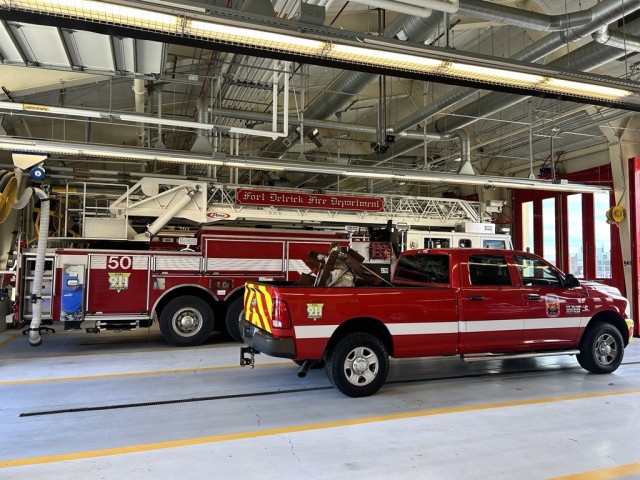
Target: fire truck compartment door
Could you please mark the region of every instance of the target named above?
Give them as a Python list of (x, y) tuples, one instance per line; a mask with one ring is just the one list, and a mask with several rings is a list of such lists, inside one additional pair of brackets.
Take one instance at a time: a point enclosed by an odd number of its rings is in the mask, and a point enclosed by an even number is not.
[(262, 240), (206, 239), (206, 270), (209, 271), (234, 273), (248, 275), (256, 274), (285, 275), (285, 242), (274, 240)]
[(107, 255), (90, 255), (88, 282), (87, 313), (94, 315), (133, 314), (149, 313), (149, 257), (142, 255)]

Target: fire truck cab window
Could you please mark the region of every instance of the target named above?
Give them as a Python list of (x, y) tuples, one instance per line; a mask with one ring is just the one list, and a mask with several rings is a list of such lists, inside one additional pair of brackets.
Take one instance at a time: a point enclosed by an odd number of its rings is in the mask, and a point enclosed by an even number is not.
[(461, 248), (468, 248), (472, 247), (472, 241), (469, 239), (460, 239), (458, 243), (458, 247)]
[(469, 257), (469, 270), (470, 284), (474, 286), (503, 286), (512, 284), (506, 260), (504, 256), (488, 255), (473, 255)]
[(483, 244), (483, 248), (492, 249), (505, 249), (507, 248), (506, 243), (504, 240), (496, 239), (484, 239), (482, 240)]
[(450, 248), (450, 240), (446, 238), (442, 238), (424, 237), (424, 248)]
[(415, 255), (408, 255), (401, 257), (398, 263), (395, 275), (395, 280), (402, 284), (404, 280), (408, 283), (430, 283), (449, 284), (449, 257), (445, 255), (423, 255), (417, 254)]

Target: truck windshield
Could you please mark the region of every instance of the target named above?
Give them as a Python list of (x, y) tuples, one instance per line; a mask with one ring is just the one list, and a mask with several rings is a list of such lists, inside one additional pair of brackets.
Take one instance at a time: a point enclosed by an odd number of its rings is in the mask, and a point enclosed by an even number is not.
[(445, 255), (419, 254), (409, 255), (401, 256), (397, 265), (394, 279), (397, 281), (408, 281), (414, 283), (430, 283), (449, 284), (449, 257)]

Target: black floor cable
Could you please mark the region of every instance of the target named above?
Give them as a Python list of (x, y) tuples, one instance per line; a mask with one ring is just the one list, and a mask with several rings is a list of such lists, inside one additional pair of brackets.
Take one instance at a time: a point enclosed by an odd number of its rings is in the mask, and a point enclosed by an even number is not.
[[(269, 391), (240, 394), (222, 395), (158, 401), (88, 407), (84, 407), (43, 411), (25, 412), (19, 414), (19, 417), (27, 417), (71, 413), (111, 410), (186, 403), (256, 397), (278, 395), (292, 393), (303, 393), (317, 391), (330, 390), (334, 387), (328, 386), (323, 387), (315, 387)], [(492, 372), (476, 373), (454, 376), (432, 378), (424, 379), (400, 380), (388, 381), (387, 384), (398, 384), (473, 378), (477, 378), (485, 376), (492, 376), (498, 374), (519, 374), (534, 373), (547, 371), (550, 369), (541, 369), (521, 370), (509, 372)], [(582, 368), (577, 366), (555, 368), (555, 371), (569, 370)], [(640, 364), (640, 361), (624, 362), (621, 365), (633, 365)]]

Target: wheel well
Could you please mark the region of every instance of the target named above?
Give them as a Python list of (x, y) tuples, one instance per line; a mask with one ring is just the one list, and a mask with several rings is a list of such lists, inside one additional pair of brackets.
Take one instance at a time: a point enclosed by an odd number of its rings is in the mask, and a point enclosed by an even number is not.
[(602, 311), (593, 316), (587, 325), (585, 329), (585, 333), (597, 323), (608, 323), (612, 325), (618, 329), (622, 335), (626, 346), (630, 340), (627, 325), (625, 321), (621, 316), (614, 312), (610, 311)]
[(386, 326), (380, 321), (376, 319), (363, 317), (364, 318), (355, 318), (347, 321), (340, 325), (334, 333), (329, 341), (325, 350), (325, 354), (331, 350), (339, 338), (340, 338), (349, 333), (356, 332), (364, 332), (373, 335), (382, 341), (390, 355), (392, 355), (393, 349), (393, 343), (391, 335)]
[[(157, 316), (159, 317), (161, 313), (168, 303), (177, 297), (189, 295), (199, 297), (211, 306), (215, 314), (216, 307), (219, 303), (213, 295), (209, 291), (193, 286), (185, 286), (172, 290), (159, 299), (154, 309)], [(215, 317), (214, 322), (215, 324)]]

